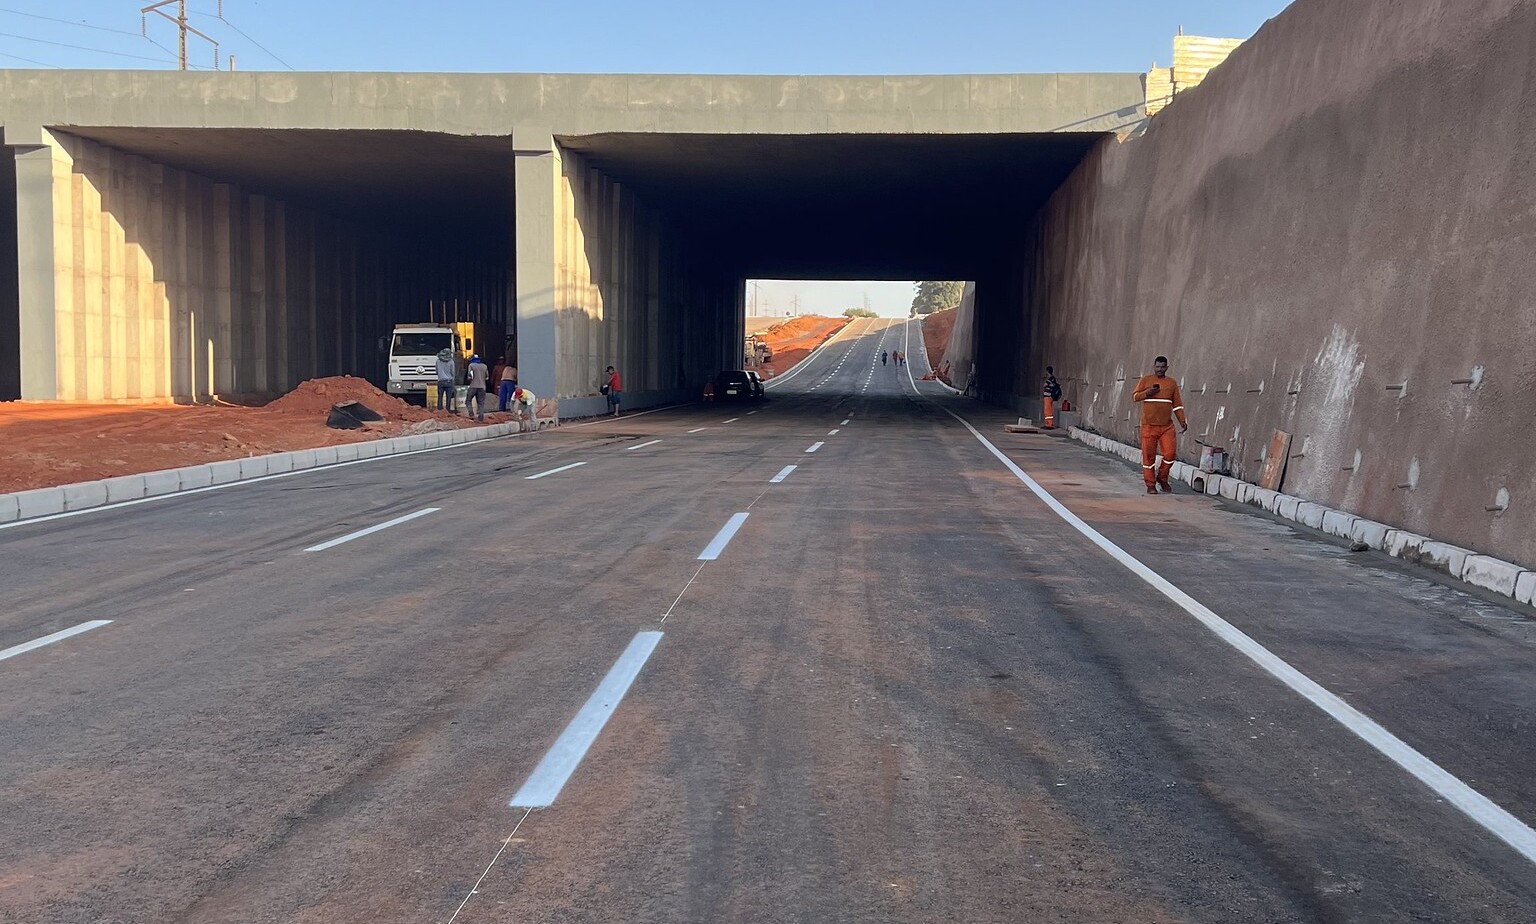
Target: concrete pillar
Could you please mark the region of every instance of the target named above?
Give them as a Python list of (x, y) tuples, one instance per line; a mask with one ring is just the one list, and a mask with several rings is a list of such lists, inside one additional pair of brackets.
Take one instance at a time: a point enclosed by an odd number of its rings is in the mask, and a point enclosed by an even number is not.
[[(40, 127), (26, 131), (15, 125), (6, 125), (6, 141), (16, 149), (18, 312), (20, 394), (24, 400), (53, 400), (58, 397), (56, 315), (56, 278), (55, 239), (61, 225), (68, 230), (69, 210), (59, 214), (55, 185), (55, 163), (63, 154), (55, 149), (50, 135)], [(62, 204), (68, 206), (67, 190)]]
[(558, 316), (556, 262), (556, 235), (567, 230), (556, 215), (557, 187), (561, 179), (560, 154), (548, 130), (515, 130), (515, 261), (516, 315), (519, 334), (519, 378), (536, 394), (556, 397), (556, 357), (558, 349)]

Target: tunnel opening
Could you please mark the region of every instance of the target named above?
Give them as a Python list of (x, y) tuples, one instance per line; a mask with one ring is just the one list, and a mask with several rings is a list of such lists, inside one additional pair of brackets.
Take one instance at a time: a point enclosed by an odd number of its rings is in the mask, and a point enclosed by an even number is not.
[[(1032, 265), (1032, 237), (1041, 208), (1104, 135), (1098, 131), (1006, 134), (606, 134), (559, 137), (561, 147), (662, 214), (678, 246), (730, 279), (734, 299), (747, 303), (746, 281), (756, 279), (817, 280), (973, 280), (966, 337), (972, 351), (963, 366), (974, 365), (978, 397), (1013, 406), (1032, 391), (1034, 335), (1033, 298), (1042, 283)], [(746, 304), (738, 305), (719, 333), (729, 348), (712, 364), (720, 369), (740, 360)]]
[[(511, 140), (401, 131), (123, 128), (74, 126), (51, 131), (71, 174), (76, 258), (65, 268), (74, 288), (59, 295), (60, 391), (69, 395), (130, 399), (171, 395), (177, 401), (235, 400), (261, 402), (313, 377), (354, 374), (385, 388), (395, 323), (466, 321), (492, 358), (514, 343)], [(115, 311), (111, 332), (91, 319)], [(97, 284), (109, 294), (100, 299), (92, 293)]]

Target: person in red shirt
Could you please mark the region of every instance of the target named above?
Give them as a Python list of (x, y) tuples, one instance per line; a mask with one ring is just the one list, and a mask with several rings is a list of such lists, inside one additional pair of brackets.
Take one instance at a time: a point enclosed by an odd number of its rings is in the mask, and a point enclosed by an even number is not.
[(612, 416), (620, 416), (621, 378), (613, 366), (609, 365), (606, 369), (607, 378), (606, 387), (606, 393)]
[(1173, 429), (1175, 418), (1181, 433), (1187, 431), (1187, 420), (1178, 382), (1167, 376), (1168, 362), (1166, 356), (1157, 356), (1154, 362), (1154, 374), (1140, 378), (1133, 393), (1133, 400), (1142, 404), (1140, 436), (1144, 480), (1148, 494), (1157, 494), (1159, 486), (1164, 493), (1172, 493), (1169, 476), (1176, 453), (1176, 436)]

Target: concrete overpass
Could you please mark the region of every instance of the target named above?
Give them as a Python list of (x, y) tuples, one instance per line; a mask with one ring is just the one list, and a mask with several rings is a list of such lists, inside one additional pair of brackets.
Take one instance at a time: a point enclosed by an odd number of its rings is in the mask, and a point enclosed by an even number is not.
[(1144, 93), (1139, 74), (828, 77), (183, 73), (0, 71), (0, 118), (14, 171), (0, 164), (0, 226), (17, 236), (0, 242), (0, 397), (97, 401), (206, 400), (212, 395), (271, 394), (315, 375), (349, 373), (379, 378), (384, 361), (377, 344), (393, 323), (443, 312), (515, 325), (522, 376), (536, 392), (559, 395), (570, 414), (594, 407), (598, 372), (614, 362), (638, 403), (665, 400), (737, 360), (745, 278), (955, 278), (979, 281), (980, 301), (1019, 292), (1021, 231), (1099, 137), (1141, 121)]

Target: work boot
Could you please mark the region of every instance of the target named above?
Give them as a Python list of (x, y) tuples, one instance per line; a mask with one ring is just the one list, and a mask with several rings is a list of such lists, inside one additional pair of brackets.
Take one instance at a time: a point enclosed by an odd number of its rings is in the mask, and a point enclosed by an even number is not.
[(1152, 495), (1157, 495), (1158, 493), (1156, 487), (1152, 484), (1148, 484), (1146, 487), (1147, 494)]
[(1167, 480), (1160, 480), (1158, 483), (1158, 487), (1165, 493), (1173, 493), (1171, 486)]

